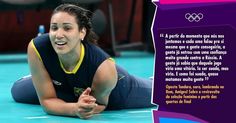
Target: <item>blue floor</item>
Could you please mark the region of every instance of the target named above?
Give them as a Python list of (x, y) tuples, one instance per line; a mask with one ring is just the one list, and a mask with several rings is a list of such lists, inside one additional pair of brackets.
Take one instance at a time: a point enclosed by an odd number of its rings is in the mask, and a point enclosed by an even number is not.
[[(123, 123), (127, 122), (132, 123), (152, 123), (152, 108), (136, 109), (130, 109), (115, 111), (106, 111), (100, 114), (96, 115), (92, 118), (88, 120), (82, 120), (78, 118), (66, 117), (48, 115), (43, 112), (42, 108), (38, 105), (21, 104), (14, 102), (12, 98), (11, 99), (10, 89), (14, 81), (21, 77), (30, 73), (26, 59), (28, 57), (24, 54), (18, 54), (14, 55), (0, 55), (0, 103), (0, 109), (1, 107), (0, 116), (0, 122), (3, 123), (9, 122), (10, 123), (27, 123), (31, 122), (36, 123), (74, 123), (72, 122), (81, 123), (95, 123), (93, 122), (100, 123)], [(147, 78), (153, 75), (153, 71), (154, 65), (153, 67), (154, 59), (153, 54), (148, 53), (144, 52), (122, 52), (121, 57), (115, 59), (116, 63), (128, 70), (132, 74)]]

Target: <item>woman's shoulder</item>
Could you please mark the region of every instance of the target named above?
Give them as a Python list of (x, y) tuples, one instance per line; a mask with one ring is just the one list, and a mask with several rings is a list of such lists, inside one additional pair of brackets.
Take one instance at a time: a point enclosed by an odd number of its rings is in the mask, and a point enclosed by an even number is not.
[(43, 34), (34, 38), (34, 41), (39, 41), (37, 40), (41, 41), (50, 40), (49, 38), (49, 34), (47, 33), (46, 33), (44, 34)]
[(52, 50), (52, 47), (50, 41), (49, 35), (50, 34), (46, 33), (44, 34), (43, 34), (34, 38), (33, 41), (33, 43), (36, 49), (39, 50), (45, 51), (47, 49), (48, 50)]
[(89, 42), (82, 42), (85, 48), (86, 52), (93, 56), (104, 57), (106, 59), (110, 57), (104, 50), (97, 45), (93, 44)]
[(114, 86), (116, 84), (117, 78), (117, 72), (116, 67), (114, 62), (108, 59), (106, 60), (100, 65), (95, 74), (94, 81), (92, 82), (97, 83), (94, 85), (98, 85), (96, 84), (104, 86), (106, 85), (107, 86)]

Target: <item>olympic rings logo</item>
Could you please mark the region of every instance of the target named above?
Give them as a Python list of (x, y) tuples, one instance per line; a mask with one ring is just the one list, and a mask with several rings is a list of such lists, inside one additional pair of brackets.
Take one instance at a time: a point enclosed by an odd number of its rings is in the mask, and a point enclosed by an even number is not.
[(203, 14), (201, 13), (197, 13), (199, 14), (194, 13), (190, 14), (191, 13), (187, 13), (186, 12), (185, 17), (189, 22), (195, 22), (193, 21), (198, 22), (202, 19), (203, 19)]

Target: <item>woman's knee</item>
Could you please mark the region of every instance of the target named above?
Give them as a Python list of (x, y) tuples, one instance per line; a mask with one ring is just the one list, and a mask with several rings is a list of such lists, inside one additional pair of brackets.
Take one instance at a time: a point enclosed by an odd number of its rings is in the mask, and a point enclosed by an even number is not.
[(11, 89), (11, 94), (13, 98), (16, 102), (27, 103), (35, 104), (39, 103), (36, 92), (33, 85), (31, 76), (28, 76), (24, 77), (16, 81), (13, 85)]

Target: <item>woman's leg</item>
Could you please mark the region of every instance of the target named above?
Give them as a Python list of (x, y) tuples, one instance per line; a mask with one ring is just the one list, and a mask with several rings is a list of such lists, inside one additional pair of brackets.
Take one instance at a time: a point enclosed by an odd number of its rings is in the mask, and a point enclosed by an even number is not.
[(125, 104), (125, 108), (139, 108), (150, 107), (155, 106), (151, 104), (152, 90), (152, 80), (148, 79), (141, 78), (136, 76), (132, 76), (131, 74), (130, 78), (131, 76), (132, 85), (131, 83), (130, 91), (126, 100)]
[(141, 108), (155, 106), (151, 104), (152, 86), (152, 80), (148, 79), (145, 79), (137, 77), (131, 75), (126, 71), (122, 68), (118, 66), (116, 66), (118, 74), (118, 81), (116, 86), (113, 90), (109, 98), (109, 104), (107, 108), (110, 109), (115, 109), (134, 108)]
[(11, 93), (13, 98), (16, 102), (26, 103), (33, 104), (39, 104), (39, 101), (34, 87), (32, 81), (32, 77), (30, 76), (26, 76), (16, 81), (13, 85), (11, 89)]

